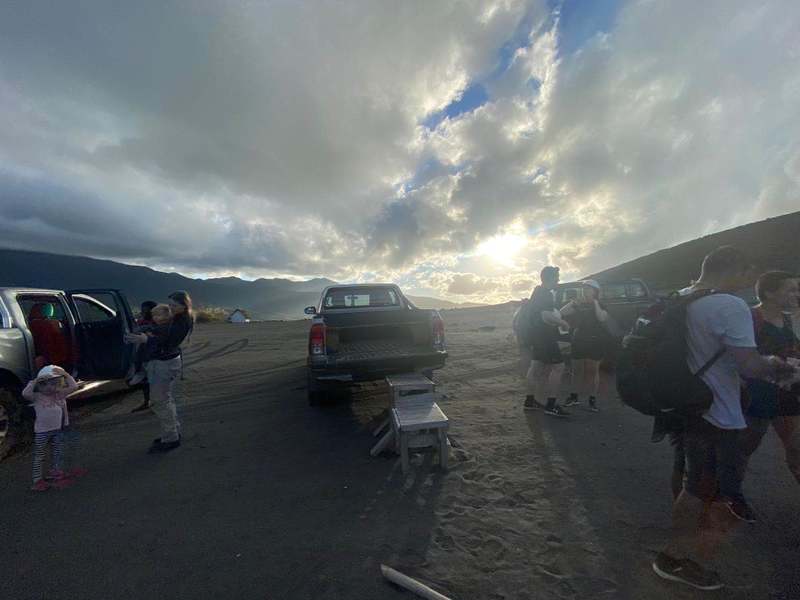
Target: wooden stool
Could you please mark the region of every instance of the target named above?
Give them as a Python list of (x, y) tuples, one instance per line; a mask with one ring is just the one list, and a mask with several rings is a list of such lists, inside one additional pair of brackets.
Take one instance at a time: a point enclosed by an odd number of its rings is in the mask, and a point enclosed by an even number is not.
[(448, 464), (449, 446), (447, 438), (447, 430), (449, 426), (448, 418), (433, 399), (433, 394), (423, 394), (417, 401), (391, 409), (392, 421), (394, 434), (399, 444), (403, 473), (407, 473), (409, 466), (409, 448), (439, 446), (439, 456), (441, 469), (446, 469)]

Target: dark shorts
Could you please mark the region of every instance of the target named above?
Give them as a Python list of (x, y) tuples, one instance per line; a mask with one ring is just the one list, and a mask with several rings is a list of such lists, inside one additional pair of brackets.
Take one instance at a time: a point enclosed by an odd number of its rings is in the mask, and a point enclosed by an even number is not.
[(740, 466), (742, 461), (739, 438), (740, 430), (726, 430), (718, 428), (700, 417), (689, 420), (675, 447), (675, 459), (674, 468), (678, 468), (680, 462), (685, 462), (684, 487), (689, 494), (705, 501), (711, 501), (719, 496), (731, 498), (741, 496), (741, 473)]
[(532, 351), (532, 360), (548, 364), (559, 364), (565, 362), (558, 344), (557, 337), (549, 336), (542, 336), (534, 340)]
[(781, 416), (800, 416), (800, 400), (797, 392), (794, 388), (790, 391), (780, 389), (772, 383), (759, 380), (748, 380), (746, 389), (749, 401), (746, 411), (748, 416), (764, 419), (771, 419)]

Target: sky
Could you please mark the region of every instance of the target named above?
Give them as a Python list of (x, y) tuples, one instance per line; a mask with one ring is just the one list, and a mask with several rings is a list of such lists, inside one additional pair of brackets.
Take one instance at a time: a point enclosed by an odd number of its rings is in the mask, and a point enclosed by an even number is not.
[(527, 295), (545, 264), (560, 265), (563, 279), (573, 279), (699, 236), (800, 209), (800, 4), (794, 1), (681, 0), (305, 1), (44, 2), (11, 0), (0, 4), (0, 246), (105, 258), (198, 276), (329, 278), (340, 281), (395, 281), (409, 292), (472, 302), (502, 301)]

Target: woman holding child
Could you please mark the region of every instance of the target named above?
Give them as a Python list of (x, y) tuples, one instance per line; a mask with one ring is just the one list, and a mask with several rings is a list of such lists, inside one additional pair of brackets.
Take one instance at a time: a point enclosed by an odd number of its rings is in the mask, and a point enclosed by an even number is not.
[(150, 407), (159, 419), (161, 430), (161, 436), (155, 440), (149, 450), (150, 453), (164, 453), (179, 447), (181, 443), (181, 428), (176, 409), (174, 394), (175, 383), (182, 371), (181, 345), (193, 329), (192, 303), (189, 294), (181, 290), (169, 295), (170, 305), (160, 304), (152, 308), (151, 312), (154, 325), (146, 332), (127, 334), (126, 339), (129, 343), (143, 344), (145, 355), (144, 359), (150, 390)]

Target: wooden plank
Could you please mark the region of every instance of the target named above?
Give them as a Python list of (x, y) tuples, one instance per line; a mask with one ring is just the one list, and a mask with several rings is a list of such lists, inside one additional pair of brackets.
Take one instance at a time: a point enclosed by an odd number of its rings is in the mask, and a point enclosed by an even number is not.
[(397, 585), (410, 591), (416, 595), (427, 600), (451, 600), (445, 596), (414, 579), (403, 574), (387, 566), (382, 564), (381, 570), (384, 577)]
[(393, 442), (395, 435), (394, 431), (390, 428), (373, 447), (370, 452), (371, 456), (375, 457), (379, 454), (385, 449)]
[(450, 447), (445, 428), (438, 431), (439, 441), (439, 451), (440, 467), (445, 471), (448, 467), (449, 451)]
[(419, 386), (425, 387), (430, 386), (434, 386), (434, 384), (431, 380), (419, 373), (413, 372), (415, 373), (407, 373), (396, 375), (390, 375), (386, 377), (386, 381), (390, 388), (390, 389), (398, 387)]

